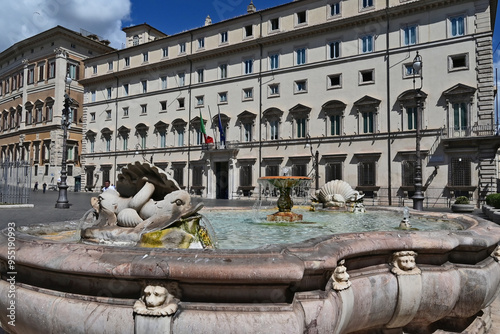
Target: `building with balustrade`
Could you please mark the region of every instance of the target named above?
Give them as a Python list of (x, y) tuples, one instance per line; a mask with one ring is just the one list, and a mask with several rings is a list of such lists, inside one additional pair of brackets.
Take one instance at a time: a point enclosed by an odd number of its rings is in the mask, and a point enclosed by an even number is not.
[[(342, 179), (364, 193), (366, 204), (411, 205), (415, 180), (417, 127), (422, 165), (422, 183), (426, 207), (447, 206), (456, 196), (465, 195), (478, 204), (488, 193), (496, 191), (497, 168), (496, 154), (499, 143), (494, 122), (494, 94), (492, 36), (497, 3), (489, 0), (326, 0), (302, 0), (259, 11), (251, 1), (245, 15), (213, 24), (208, 16), (202, 27), (169, 36), (146, 24), (126, 28), (127, 47), (85, 60), (83, 119), (84, 133), (82, 157), (85, 184), (91, 189), (97, 178), (115, 180), (122, 166), (133, 160), (149, 161), (172, 174), (181, 186), (192, 193), (209, 198), (227, 198), (269, 196), (269, 191), (259, 188), (258, 177), (284, 174), (311, 176), (313, 189), (333, 179)], [(417, 54), (421, 57), (423, 67), (416, 71), (412, 65)]]
[[(83, 75), (83, 59), (115, 50), (108, 46), (109, 42), (101, 40), (96, 36), (83, 32), (78, 33), (58, 26), (12, 45), (0, 54), (0, 162), (5, 164), (26, 161), (27, 172), (21, 177), (31, 179), (31, 183), (39, 182), (40, 186), (44, 183), (55, 188), (61, 172), (63, 132), (61, 128), (61, 119), (65, 93), (69, 93), (73, 101), (71, 112), (72, 125), (68, 133), (67, 155), (68, 159), (68, 185), (78, 187), (81, 176), (81, 165), (80, 161), (83, 120), (83, 86), (78, 82)], [(67, 85), (67, 75), (73, 80)]]

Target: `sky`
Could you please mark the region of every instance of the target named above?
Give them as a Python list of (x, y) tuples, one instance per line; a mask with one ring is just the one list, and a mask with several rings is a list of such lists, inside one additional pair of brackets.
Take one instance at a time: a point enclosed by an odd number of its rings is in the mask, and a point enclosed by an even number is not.
[[(203, 26), (208, 14), (214, 23), (245, 14), (250, 0), (203, 0), (199, 1), (177, 0), (11, 0), (2, 2), (2, 9), (0, 13), (0, 30), (2, 34), (0, 41), (0, 50), (4, 50), (17, 42), (58, 25), (65, 27), (78, 32), (83, 29), (109, 40), (114, 48), (121, 48), (125, 40), (125, 35), (121, 29), (129, 26), (146, 23), (169, 35), (175, 34), (187, 30)], [(500, 73), (500, 10), (497, 10), (496, 26), (492, 46), (494, 50), (494, 68), (498, 68)], [(252, 0), (258, 11), (286, 3), (293, 0)]]

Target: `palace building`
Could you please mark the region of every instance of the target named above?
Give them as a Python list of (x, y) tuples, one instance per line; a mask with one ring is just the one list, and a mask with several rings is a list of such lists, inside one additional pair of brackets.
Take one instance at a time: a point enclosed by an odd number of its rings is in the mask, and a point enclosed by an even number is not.
[[(69, 94), (73, 101), (71, 108), (72, 125), (69, 131), (67, 150), (68, 184), (72, 187), (79, 187), (82, 172), (80, 159), (83, 123), (83, 87), (78, 80), (83, 77), (83, 59), (115, 50), (108, 46), (109, 42), (101, 40), (96, 36), (86, 32), (78, 33), (59, 26), (17, 43), (0, 53), (0, 162), (5, 166), (11, 163), (25, 162), (26, 173), (21, 177), (40, 184), (45, 183), (55, 188), (61, 171), (63, 144), (63, 131), (60, 126), (65, 93)], [(5, 181), (20, 182), (18, 178), (1, 178)], [(3, 168), (4, 173), (8, 173), (8, 168)], [(71, 80), (67, 80), (68, 75)]]
[[(447, 206), (457, 196), (466, 195), (478, 205), (488, 193), (496, 192), (497, 167), (496, 154), (500, 142), (494, 122), (494, 93), (492, 35), (497, 2), (486, 0), (300, 0), (259, 11), (251, 1), (246, 14), (214, 24), (208, 16), (202, 27), (169, 36), (146, 24), (126, 28), (126, 47), (85, 59), (85, 78), (78, 82), (84, 85), (82, 150), (83, 182), (90, 189), (100, 180), (115, 180), (121, 167), (134, 160), (149, 161), (171, 173), (182, 187), (192, 193), (208, 198), (258, 197), (269, 193), (258, 185), (258, 177), (287, 174), (312, 177), (312, 188), (340, 178), (365, 194), (366, 205), (410, 205), (414, 190), (418, 138), (422, 168), (424, 206)], [(415, 70), (414, 59), (421, 60), (422, 68)]]

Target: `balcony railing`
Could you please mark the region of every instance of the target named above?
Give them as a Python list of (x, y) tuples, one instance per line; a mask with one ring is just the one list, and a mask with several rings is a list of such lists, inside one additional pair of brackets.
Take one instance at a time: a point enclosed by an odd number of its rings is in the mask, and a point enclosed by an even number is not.
[(490, 136), (499, 135), (499, 125), (493, 124), (487, 124), (485, 125), (477, 125), (462, 127), (452, 127), (448, 129), (448, 137), (450, 138), (471, 137)]

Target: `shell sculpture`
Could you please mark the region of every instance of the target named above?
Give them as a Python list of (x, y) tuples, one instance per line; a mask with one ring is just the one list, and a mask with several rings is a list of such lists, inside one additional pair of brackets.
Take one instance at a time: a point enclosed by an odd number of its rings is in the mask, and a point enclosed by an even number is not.
[(339, 206), (343, 206), (349, 202), (355, 202), (362, 198), (365, 195), (360, 195), (358, 191), (354, 190), (347, 182), (340, 180), (334, 180), (325, 184), (318, 192), (317, 198), (319, 202), (323, 203), (325, 207)]

